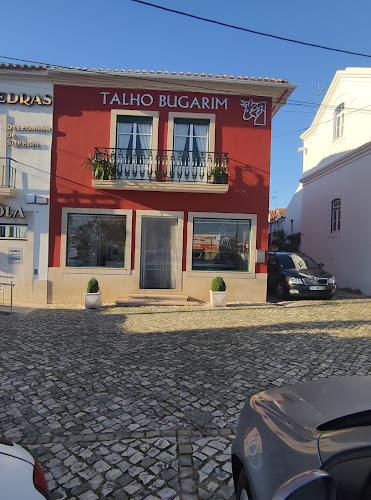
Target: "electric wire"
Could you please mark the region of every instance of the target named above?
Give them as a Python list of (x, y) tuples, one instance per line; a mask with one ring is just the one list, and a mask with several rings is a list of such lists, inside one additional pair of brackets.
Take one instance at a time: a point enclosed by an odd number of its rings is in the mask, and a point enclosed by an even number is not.
[(169, 12), (206, 22), (219, 25), (225, 27), (234, 29), (258, 35), (272, 38), (287, 42), (294, 43), (315, 48), (319, 48), (325, 50), (363, 57), (371, 58), (371, 55), (340, 49), (330, 47), (322, 45), (306, 42), (301, 41), (280, 36), (257, 31), (242, 27), (222, 22), (203, 17), (177, 10), (168, 8), (148, 2), (141, 0), (131, 0), (131, 1), (148, 6), (152, 7)]
[[(0, 58), (38, 64), (52, 67), (49, 69), (60, 69), (68, 71), (77, 71), (86, 74), (86, 73), (95, 74), (106, 74), (117, 77), (123, 77), (122, 73), (118, 73), (107, 71), (84, 70), (84, 69), (51, 64), (43, 62), (39, 62), (0, 55)], [(324, 105), (316, 103), (312, 103), (304, 101), (288, 100), (285, 104), (304, 108), (306, 107), (317, 108), (317, 111), (320, 107), (323, 109), (335, 110), (337, 106), (329, 105)], [(175, 87), (178, 86), (183, 88), (194, 89), (199, 89), (199, 85), (192, 85), (188, 83), (178, 82), (174, 80), (171, 84)], [(306, 131), (309, 127), (305, 127), (276, 136), (272, 136), (272, 140), (296, 133)], [(365, 109), (371, 106), (370, 104), (360, 108), (345, 108), (351, 110), (349, 113), (344, 113), (344, 116), (354, 112), (371, 112), (371, 109)], [(223, 90), (222, 94), (227, 95), (233, 95), (246, 96), (246, 92), (239, 91), (238, 89), (232, 91), (227, 89), (228, 90)], [(132, 74), (124, 74), (134, 81), (143, 81), (143, 77), (136, 76)], [(220, 89), (212, 88), (214, 87), (203, 87), (204, 91), (216, 92), (220, 93)], [(318, 126), (332, 121), (332, 119), (324, 122), (320, 122)], [(282, 111), (283, 112), (287, 111), (284, 107)], [(48, 70), (49, 68), (45, 67), (44, 69)], [(167, 75), (159, 75), (163, 77)]]
[[(56, 68), (68, 71), (79, 71), (85, 74), (104, 74), (117, 77), (128, 76), (135, 81), (143, 81), (143, 77), (125, 73), (117, 73), (110, 71), (98, 71), (78, 69), (70, 67), (58, 65), (53, 65), (43, 62), (38, 62), (38, 64), (45, 66), (51, 66), (51, 70)], [(311, 102), (295, 100), (296, 99), (291, 99), (286, 102), (286, 105), (301, 107), (315, 108), (317, 109), (320, 107), (328, 109), (335, 109), (337, 105), (327, 105)], [(191, 89), (189, 90), (199, 89), (199, 85), (192, 85), (189, 83), (179, 82), (175, 81), (176, 75), (171, 85)], [(223, 90), (223, 94), (228, 95), (232, 95), (247, 96), (246, 92), (240, 91), (239, 89), (231, 90), (225, 89), (227, 90)], [(220, 93), (220, 89), (210, 86), (205, 86), (202, 90)], [(28, 60), (9, 57), (0, 55), (0, 58), (15, 60), (25, 62), (33, 62)], [(363, 108), (346, 108), (350, 110), (371, 112), (371, 110), (367, 110)], [(27, 84), (28, 87), (35, 88), (34, 86)], [(252, 83), (262, 83), (256, 80)], [(219, 79), (225, 82), (225, 79)], [(159, 75), (163, 77), (167, 75)], [(282, 111), (286, 111), (284, 107)], [(45, 68), (46, 70), (50, 68)]]
[[(293, 131), (283, 134), (276, 136), (272, 136), (272, 139), (276, 139), (282, 137), (296, 133), (305, 131), (312, 127), (312, 125), (309, 126), (311, 127), (307, 127)], [(344, 112), (344, 117), (359, 111), (362, 111), (363, 109), (371, 106), (371, 103), (363, 108), (362, 108), (351, 111), (347, 113)], [(318, 126), (326, 124), (334, 121), (333, 117), (328, 120), (324, 121), (320, 121), (317, 125)], [(371, 110), (366, 110), (369, 111)]]

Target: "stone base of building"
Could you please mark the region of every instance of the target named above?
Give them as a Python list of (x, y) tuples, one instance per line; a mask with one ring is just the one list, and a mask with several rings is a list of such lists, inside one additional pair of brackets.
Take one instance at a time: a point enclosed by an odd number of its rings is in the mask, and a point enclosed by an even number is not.
[[(48, 291), (48, 304), (65, 304), (84, 305), (84, 297), (89, 279), (94, 277), (98, 280), (104, 303), (115, 303), (118, 299), (123, 299), (132, 293), (139, 292), (138, 281), (135, 271), (118, 271), (113, 269), (75, 270), (68, 272), (59, 268), (49, 268)], [(266, 285), (267, 277), (265, 273), (253, 274), (219, 273), (225, 280), (227, 287), (227, 303), (266, 302)], [(204, 276), (202, 275), (192, 276), (191, 273), (183, 272), (181, 286), (173, 290), (157, 290), (152, 292), (161, 292), (187, 295), (192, 302), (198, 301), (209, 302), (209, 293), (212, 279), (219, 274), (214, 272)]]

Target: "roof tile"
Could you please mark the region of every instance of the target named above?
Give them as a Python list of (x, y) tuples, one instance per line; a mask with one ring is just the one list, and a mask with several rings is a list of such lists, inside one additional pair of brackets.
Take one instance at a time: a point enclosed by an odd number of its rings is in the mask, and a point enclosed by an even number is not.
[(100, 72), (109, 72), (134, 74), (132, 73), (140, 74), (140, 73), (144, 74), (170, 75), (175, 77), (178, 76), (191, 76), (199, 78), (205, 78), (206, 76), (209, 78), (239, 80), (277, 83), (288, 83), (287, 79), (279, 79), (267, 77), (263, 78), (259, 76), (258, 78), (238, 75), (239, 76), (229, 75), (231, 76), (216, 74), (215, 76), (211, 73), (208, 74), (195, 72), (193, 75), (191, 72), (184, 73), (183, 71), (178, 72), (174, 71), (171, 72), (158, 70), (158, 71), (151, 70), (149, 71), (136, 69), (134, 72), (131, 68), (127, 71), (124, 69), (117, 69), (112, 70), (109, 68), (105, 70), (100, 67), (97, 71), (95, 67), (90, 68), (84, 67), (83, 68), (70, 66), (68, 67), (53, 65), (34, 65), (6, 63), (2, 62), (0, 65), (0, 69), (23, 70), (44, 70), (49, 68), (89, 72), (93, 73)]

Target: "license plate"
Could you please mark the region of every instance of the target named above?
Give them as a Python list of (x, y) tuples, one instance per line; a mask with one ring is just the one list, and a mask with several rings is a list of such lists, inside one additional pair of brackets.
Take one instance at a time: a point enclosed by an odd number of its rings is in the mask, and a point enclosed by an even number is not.
[(309, 286), (309, 290), (316, 291), (325, 290), (326, 288), (326, 286)]

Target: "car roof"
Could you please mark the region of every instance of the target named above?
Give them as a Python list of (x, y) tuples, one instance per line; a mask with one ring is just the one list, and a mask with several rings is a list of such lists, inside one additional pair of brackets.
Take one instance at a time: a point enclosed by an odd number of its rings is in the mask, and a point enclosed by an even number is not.
[(366, 419), (362, 425), (371, 425), (371, 400), (369, 396), (371, 392), (371, 376), (350, 376), (348, 377), (335, 377), (297, 384), (291, 387), (269, 389), (253, 396), (251, 402), (254, 406), (254, 397), (259, 406), (264, 405), (264, 400), (267, 405), (274, 404), (281, 414), (287, 415), (299, 425), (313, 430), (332, 430), (342, 428), (355, 426), (354, 422), (358, 422), (361, 414)]

